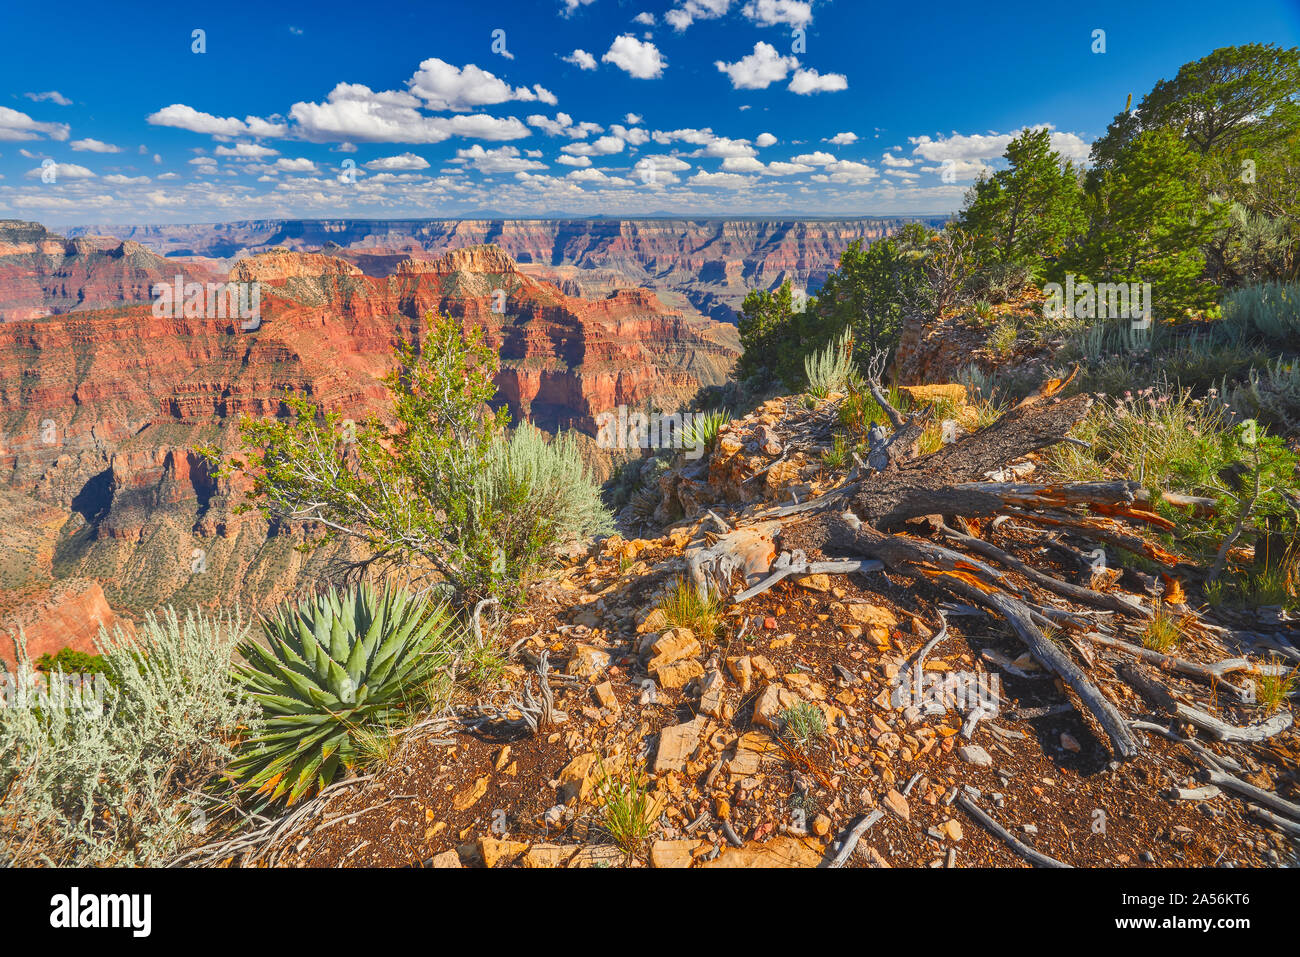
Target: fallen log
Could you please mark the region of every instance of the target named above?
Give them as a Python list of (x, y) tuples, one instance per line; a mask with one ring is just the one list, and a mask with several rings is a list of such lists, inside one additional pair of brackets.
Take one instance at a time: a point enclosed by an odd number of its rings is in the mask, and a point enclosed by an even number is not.
[(1255, 743), (1266, 740), (1289, 729), (1293, 723), (1293, 715), (1288, 711), (1281, 711), (1265, 721), (1245, 727), (1241, 727), (1229, 724), (1206, 713), (1180, 702), (1176, 702), (1173, 715), (1206, 731), (1218, 740), (1233, 743)]
[(1070, 868), (1071, 866), (1039, 852), (1021, 842), (975, 804), (967, 796), (963, 795), (955, 802), (973, 817), (984, 827), (999, 838), (1021, 857), (1040, 867), (1051, 868)]
[[(962, 556), (930, 544), (923, 545), (900, 535), (889, 535), (868, 526), (842, 519), (843, 531), (838, 537), (857, 553), (880, 559), (897, 571), (930, 581), (972, 602), (991, 608), (1004, 618), (1017, 636), (1041, 665), (1057, 674), (1078, 693), (1085, 706), (1110, 737), (1117, 756), (1125, 760), (1136, 756), (1141, 750), (1124, 717), (1064, 651), (1042, 633), (1034, 622), (1030, 609), (1017, 598), (975, 572), (992, 570), (971, 559), (962, 560)], [(955, 556), (949, 568), (939, 567), (934, 560), (936, 552)]]

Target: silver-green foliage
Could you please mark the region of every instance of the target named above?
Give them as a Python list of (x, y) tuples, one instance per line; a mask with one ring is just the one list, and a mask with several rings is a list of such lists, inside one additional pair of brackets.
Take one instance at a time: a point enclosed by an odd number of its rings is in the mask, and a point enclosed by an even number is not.
[(273, 800), (287, 794), (290, 803), (327, 785), (340, 770), (356, 764), (359, 740), (372, 728), (388, 726), (411, 706), (419, 686), (450, 661), (456, 632), (445, 606), (437, 606), (391, 585), (379, 591), (364, 583), (342, 591), (334, 589), (294, 605), (287, 603), (263, 625), (266, 646), (249, 639), (238, 648), (247, 663), (236, 666), (236, 675), (266, 715), (262, 730), (248, 739), (231, 769), (235, 776)]
[[(100, 707), (9, 707), (0, 709), (0, 863), (98, 866), (163, 864), (200, 833), (208, 805), (199, 792), (230, 762), (234, 735), (256, 725), (257, 709), (233, 680), (230, 669), (234, 647), (247, 636), (248, 626), (236, 614), (209, 616), (193, 611), (182, 620), (169, 608), (160, 618), (150, 615), (132, 638), (116, 630), (111, 636), (102, 629), (96, 641), (109, 674)], [(32, 675), (21, 636), (17, 644), (17, 675)]]
[(560, 543), (611, 530), (613, 517), (602, 503), (600, 486), (584, 462), (574, 433), (564, 432), (551, 439), (530, 423), (523, 423), (506, 439), (497, 439), (490, 449), (486, 468), (477, 491), (487, 501), (509, 505), (513, 489), (524, 497), (524, 507), (534, 520), (545, 524), (550, 543)]
[(846, 390), (854, 371), (853, 354), (853, 337), (851, 329), (846, 329), (841, 335), (822, 349), (805, 356), (804, 367), (808, 383), (808, 393), (819, 398)]
[(1289, 434), (1300, 434), (1300, 361), (1279, 358), (1274, 362), (1266, 364), (1262, 372), (1257, 368), (1252, 368), (1245, 381), (1230, 386), (1225, 380), (1223, 387), (1225, 401), (1242, 419), (1258, 419), (1267, 425)]
[(1222, 305), (1224, 322), (1240, 336), (1248, 338), (1260, 336), (1277, 343), (1289, 345), (1294, 349), (1300, 342), (1300, 283), (1266, 282), (1241, 287), (1225, 294)]

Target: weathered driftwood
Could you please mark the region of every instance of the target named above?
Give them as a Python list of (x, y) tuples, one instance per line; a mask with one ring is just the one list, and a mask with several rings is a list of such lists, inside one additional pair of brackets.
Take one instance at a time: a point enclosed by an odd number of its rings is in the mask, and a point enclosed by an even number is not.
[(861, 838), (883, 815), (884, 811), (877, 808), (858, 821), (844, 836), (840, 842), (840, 850), (827, 866), (829, 868), (841, 868), (850, 858)]
[(1084, 705), (1107, 732), (1119, 757), (1126, 760), (1137, 755), (1140, 749), (1123, 716), (1061, 648), (1045, 636), (1034, 622), (1029, 608), (1020, 600), (997, 586), (998, 574), (980, 563), (928, 543), (922, 544), (900, 535), (888, 535), (862, 524), (855, 529), (851, 521), (844, 521), (844, 531), (836, 538), (861, 554), (880, 559), (895, 570), (928, 580), (973, 602), (991, 608), (1004, 618), (1039, 663), (1057, 674), (1078, 693)]
[(1258, 817), (1266, 821), (1278, 829), (1290, 834), (1295, 837), (1300, 838), (1300, 824), (1282, 817), (1258, 805), (1251, 804), (1248, 809)]
[(1216, 754), (1200, 743), (1192, 739), (1183, 737), (1173, 730), (1155, 723), (1140, 720), (1131, 722), (1132, 729), (1158, 733), (1169, 739), (1186, 747), (1213, 769), (1221, 770), (1226, 769), (1241, 770), (1241, 765), (1234, 759), (1229, 756)]
[(1040, 867), (1051, 868), (1071, 868), (1071, 866), (1035, 850), (1022, 842), (1015, 837), (975, 804), (969, 797), (963, 795), (955, 802), (973, 817), (984, 827), (999, 838), (1021, 857)]
[(1058, 579), (1026, 564), (1002, 549), (984, 540), (962, 533), (944, 524), (940, 529), (943, 534), (959, 544), (1016, 572), (1031, 581), (1059, 595), (1090, 606), (1141, 618), (1150, 618), (1152, 614), (1150, 610), (1125, 597), (1101, 592)]
[(1213, 784), (1195, 788), (1169, 788), (1164, 793), (1167, 798), (1176, 801), (1201, 801), (1213, 799), (1222, 795), (1222, 790)]
[(1248, 694), (1244, 688), (1227, 681), (1223, 676), (1227, 673), (1252, 669), (1251, 663), (1243, 658), (1229, 659), (1210, 665), (1205, 665), (1169, 655), (1095, 632), (1087, 632), (1081, 636), (1094, 643), (1123, 651), (1162, 669), (1187, 675), (1204, 681), (1214, 687), (1227, 687), (1244, 700)]
[(1255, 786), (1228, 773), (1211, 769), (1208, 773), (1210, 783), (1226, 790), (1231, 790), (1292, 819), (1300, 821), (1300, 805), (1287, 801), (1274, 793)]
[(782, 580), (791, 575), (832, 574), (846, 574), (881, 570), (884, 564), (875, 560), (840, 560), (813, 562), (804, 560), (783, 565), (774, 566), (775, 570), (760, 582), (734, 596), (732, 600), (737, 603), (748, 600), (767, 591)]
[(1206, 731), (1218, 740), (1233, 743), (1253, 743), (1263, 741), (1275, 736), (1290, 728), (1293, 723), (1293, 715), (1288, 711), (1280, 711), (1265, 721), (1245, 727), (1234, 726), (1181, 702), (1175, 702), (1173, 715)]

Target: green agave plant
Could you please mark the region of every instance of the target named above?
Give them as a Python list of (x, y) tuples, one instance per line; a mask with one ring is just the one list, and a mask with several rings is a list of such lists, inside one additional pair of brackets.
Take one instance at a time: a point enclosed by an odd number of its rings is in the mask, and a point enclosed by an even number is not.
[(250, 640), (238, 649), (247, 663), (236, 666), (235, 673), (267, 716), (259, 733), (244, 744), (231, 769), (238, 779), (274, 800), (287, 793), (290, 804), (328, 784), (340, 768), (350, 767), (356, 759), (357, 741), (368, 724), (383, 723), (405, 707), (408, 690), (427, 678), (446, 656), (437, 652), (445, 646), (452, 619), (445, 606), (434, 606), (400, 589), (386, 588), (379, 593), (364, 583), (341, 593), (337, 589), (293, 605), (287, 603), (262, 625), (269, 648)]

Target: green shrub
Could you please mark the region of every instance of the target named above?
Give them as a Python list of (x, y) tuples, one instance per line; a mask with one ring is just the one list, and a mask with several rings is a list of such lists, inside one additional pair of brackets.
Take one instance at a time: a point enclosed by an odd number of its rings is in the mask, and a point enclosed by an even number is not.
[[(202, 833), (207, 807), (202, 791), (227, 767), (236, 735), (256, 727), (257, 710), (231, 675), (233, 650), (247, 635), (247, 625), (234, 615), (208, 617), (195, 611), (181, 620), (170, 608), (159, 618), (150, 615), (131, 638), (117, 631), (110, 635), (102, 631), (97, 640), (105, 669), (102, 708), (10, 707), (0, 721), (0, 860), (15, 865), (40, 863), (57, 866), (162, 865)], [(18, 645), (18, 674), (31, 673), (21, 638)]]
[(500, 551), (499, 560), (478, 569), (477, 575), (484, 583), (479, 589), (505, 600), (508, 606), (522, 599), (529, 576), (548, 559), (554, 546), (613, 529), (612, 516), (602, 503), (600, 487), (585, 465), (575, 437), (569, 432), (550, 440), (532, 424), (522, 423), (507, 440), (497, 439), (490, 447), (485, 468), (475, 482), (476, 514), (493, 517), (492, 540)]
[(247, 786), (275, 800), (287, 794), (290, 803), (327, 785), (339, 771), (356, 764), (360, 744), (373, 753), (367, 735), (398, 720), (411, 706), (420, 686), (451, 661), (456, 630), (445, 606), (436, 606), (392, 586), (378, 591), (364, 583), (340, 593), (337, 589), (295, 605), (285, 605), (263, 625), (267, 648), (254, 641), (243, 641), (239, 649), (246, 663), (236, 667), (236, 675), (266, 716), (263, 730), (244, 743), (231, 771)]
[(1300, 434), (1300, 361), (1286, 361), (1281, 356), (1274, 362), (1265, 364), (1263, 373), (1252, 367), (1244, 382), (1231, 386), (1225, 378), (1223, 388), (1226, 401), (1242, 419), (1253, 418), (1286, 434)]
[(695, 414), (682, 431), (682, 448), (701, 448), (707, 451), (713, 448), (722, 427), (730, 423), (732, 416), (727, 409), (717, 409)]
[(1224, 323), (1240, 336), (1247, 338), (1260, 337), (1295, 349), (1300, 346), (1300, 283), (1266, 282), (1238, 288), (1225, 294), (1222, 303)]
[[(252, 503), (271, 519), (302, 524), (323, 536), (305, 549), (339, 537), (359, 542), (369, 554), (364, 561), (369, 573), (399, 569), (403, 575), (447, 583), (467, 605), (493, 593), (507, 605), (518, 599), (540, 556), (563, 535), (603, 527), (606, 521), (594, 504), (595, 487), (581, 469), (575, 444), (563, 439), (548, 448), (533, 430), (520, 429), (508, 441), (503, 437), (508, 419), (504, 410), (489, 411), (498, 356), (477, 328), (465, 335), (458, 320), (440, 316), (419, 348), (404, 342), (397, 347), (398, 368), (384, 381), (391, 395), (393, 426), (373, 417), (352, 427), (338, 413), (326, 412), (300, 395), (286, 395), (282, 401), (292, 416), (273, 420), (241, 419), (241, 453), (228, 458), (218, 474), (252, 479)], [(213, 461), (223, 460), (221, 449), (202, 450)], [(574, 482), (574, 490), (556, 490), (566, 480)], [(537, 512), (520, 519), (518, 511)]]
[(832, 393), (844, 391), (848, 385), (854, 368), (852, 359), (853, 351), (853, 334), (851, 329), (845, 329), (841, 336), (823, 349), (810, 354), (804, 358), (804, 369), (808, 384), (807, 392), (814, 397), (823, 398)]

